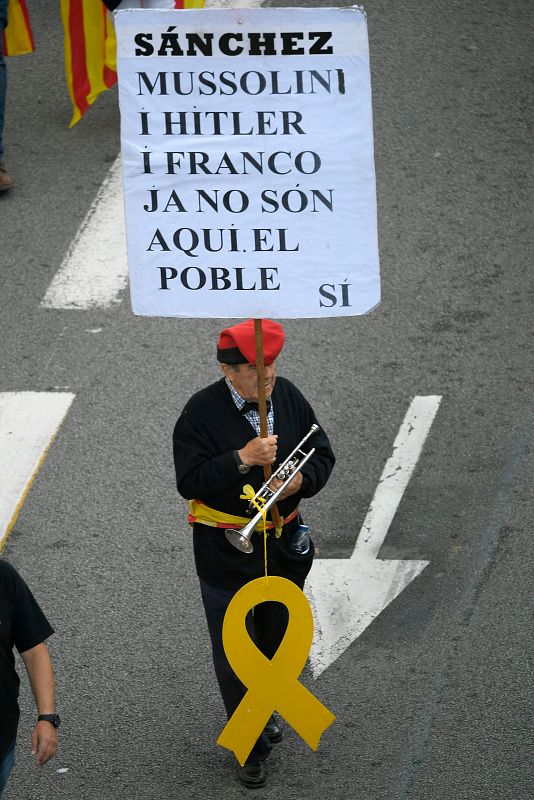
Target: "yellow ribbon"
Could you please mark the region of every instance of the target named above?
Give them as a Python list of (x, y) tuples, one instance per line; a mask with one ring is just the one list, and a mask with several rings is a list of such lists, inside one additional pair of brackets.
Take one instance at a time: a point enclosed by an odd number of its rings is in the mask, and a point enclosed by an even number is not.
[(254, 488), (248, 484), (243, 486), (243, 494), (240, 495), (240, 499), (248, 500), (262, 515), (263, 528), (264, 554), (264, 560), (265, 578), (268, 579), (268, 567), (267, 544), (267, 511), (263, 508), (267, 500), (263, 497), (256, 498)]
[(266, 501), (264, 497), (255, 498), (255, 493), (254, 489), (251, 485), (247, 484), (243, 486), (242, 492), (244, 492), (240, 495), (240, 499), (247, 500), (257, 509), (262, 515), (263, 520), (265, 525), (266, 519), (266, 511), (264, 511), (263, 507)]
[[(255, 496), (255, 491), (251, 485), (248, 484), (243, 487), (243, 494), (240, 495), (240, 499), (246, 499), (262, 514), (263, 520), (263, 529), (265, 534), (266, 528), (266, 513), (263, 508), (263, 506), (266, 502), (266, 498), (261, 496), (257, 498)], [(280, 524), (275, 527), (275, 533), (276, 539), (280, 537), (282, 533), (284, 522), (284, 518), (280, 516)], [(258, 530), (257, 526), (256, 530)]]
[[(226, 612), (222, 632), (224, 649), (232, 669), (248, 690), (240, 704), (219, 736), (217, 743), (233, 752), (242, 766), (275, 709), (286, 720), (313, 750), (317, 749), (321, 735), (335, 721), (335, 716), (297, 680), (306, 662), (313, 640), (313, 617), (308, 601), (298, 586), (285, 578), (270, 576), (268, 580), (260, 577), (248, 583), (235, 594)], [(289, 611), (288, 625), (282, 641), (272, 660), (267, 659), (256, 646), (248, 634), (245, 620), (250, 609), (262, 602), (282, 602)]]

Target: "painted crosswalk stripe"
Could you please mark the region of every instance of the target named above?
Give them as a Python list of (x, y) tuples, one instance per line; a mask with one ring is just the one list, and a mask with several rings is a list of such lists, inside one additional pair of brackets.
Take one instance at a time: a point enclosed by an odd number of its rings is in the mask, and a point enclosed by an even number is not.
[(70, 393), (42, 392), (21, 392), (17, 393), (0, 393), (0, 552), (1, 552), (26, 498), (32, 483), (44, 460), (55, 436), (70, 407), (75, 395)]
[[(124, 211), (120, 160), (119, 156), (112, 166), (49, 287), (41, 303), (42, 307), (53, 309), (67, 309), (88, 310), (96, 308), (109, 308), (121, 302), (123, 298), (128, 279)], [(261, 6), (261, 0), (205, 0), (205, 8), (231, 8), (242, 7), (255, 8)]]
[(41, 304), (45, 308), (88, 310), (92, 308), (107, 308), (119, 302), (127, 281), (126, 245), (120, 161), (117, 157), (73, 241)]

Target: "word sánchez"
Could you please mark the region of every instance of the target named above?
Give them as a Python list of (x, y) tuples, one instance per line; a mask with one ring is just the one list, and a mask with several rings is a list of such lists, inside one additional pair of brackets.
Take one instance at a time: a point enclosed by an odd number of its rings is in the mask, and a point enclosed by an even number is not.
[(241, 56), (314, 55), (328, 55), (334, 52), (331, 43), (332, 33), (327, 31), (315, 32), (268, 32), (264, 33), (258, 32), (241, 33), (237, 32), (226, 32), (220, 35), (208, 32), (201, 33), (176, 32), (176, 26), (171, 26), (155, 40), (152, 33), (139, 33), (135, 35), (135, 56), (152, 56), (156, 54), (160, 56)]

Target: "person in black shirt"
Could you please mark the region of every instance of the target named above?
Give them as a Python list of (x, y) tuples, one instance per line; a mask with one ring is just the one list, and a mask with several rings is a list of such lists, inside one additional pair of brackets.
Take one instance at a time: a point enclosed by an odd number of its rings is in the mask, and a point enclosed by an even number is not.
[[(262, 320), (265, 370), (265, 390), (268, 401), (268, 437), (260, 437), (254, 320), (247, 320), (224, 330), (220, 335), (216, 354), (225, 377), (196, 394), (187, 402), (175, 426), (173, 440), (175, 469), (178, 492), (190, 502), (189, 522), (193, 525), (193, 542), (196, 567), (211, 640), (215, 670), (228, 718), (235, 711), (246, 691), (231, 669), (222, 646), (222, 624), (227, 607), (235, 593), (248, 582), (265, 574), (263, 536), (252, 535), (253, 553), (239, 552), (226, 538), (224, 528), (241, 528), (231, 517), (246, 518), (248, 502), (240, 498), (244, 484), (250, 484), (256, 492), (264, 483), (263, 466), (281, 464), (317, 422), (313, 409), (297, 388), (289, 380), (276, 376), (276, 359), (284, 343), (283, 328), (271, 320)], [(320, 427), (307, 444), (315, 449), (315, 453), (285, 488), (277, 504), (284, 523), (280, 536), (274, 536), (272, 519), (267, 544), (268, 574), (288, 578), (302, 589), (313, 560), (314, 546), (300, 515), (299, 502), (321, 490), (330, 476), (335, 460), (326, 434)], [(279, 603), (263, 603), (254, 609), (250, 623), (255, 643), (268, 658), (272, 658), (282, 640), (287, 623), (287, 609)], [(282, 740), (282, 731), (272, 716), (243, 767), (238, 767), (239, 780), (250, 789), (263, 785), (266, 780), (265, 762), (273, 743)]]
[(56, 728), (59, 724), (59, 718), (55, 711), (55, 682), (50, 658), (45, 640), (54, 632), (28, 587), (13, 566), (0, 559), (0, 799), (14, 763), (15, 745), (19, 716), (18, 696), (20, 680), (16, 671), (13, 647), (17, 648), (25, 665), (30, 681), (37, 708), (38, 719), (32, 733), (32, 752), (41, 766), (54, 756), (57, 746)]

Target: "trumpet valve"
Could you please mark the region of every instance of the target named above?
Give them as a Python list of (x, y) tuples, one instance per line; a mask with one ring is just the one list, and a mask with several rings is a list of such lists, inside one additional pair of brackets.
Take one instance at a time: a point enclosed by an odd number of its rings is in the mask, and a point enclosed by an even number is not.
[(298, 459), (294, 459), (289, 461), (278, 470), (275, 475), (276, 478), (283, 481), (287, 479), (293, 472), (298, 462)]

